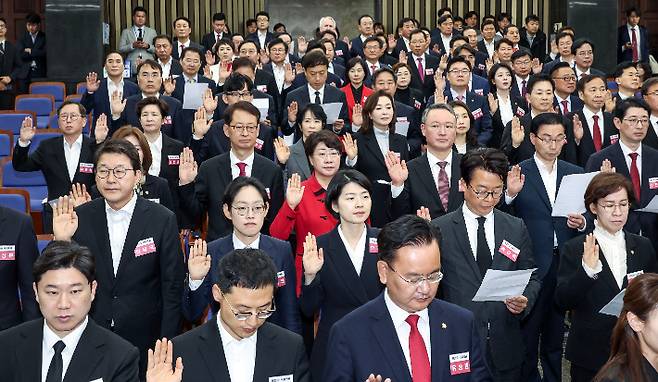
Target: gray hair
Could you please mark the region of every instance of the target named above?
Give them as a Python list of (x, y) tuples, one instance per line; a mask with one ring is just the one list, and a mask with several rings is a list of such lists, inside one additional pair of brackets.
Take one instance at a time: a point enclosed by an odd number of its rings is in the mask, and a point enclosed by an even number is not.
[(323, 21), (327, 20), (327, 19), (332, 21), (335, 29), (337, 24), (335, 20), (332, 16), (325, 16), (321, 18), (320, 17), (319, 26), (320, 27), (322, 27)]
[(423, 124), (426, 122), (429, 112), (433, 110), (445, 110), (449, 112), (456, 119), (457, 117), (455, 112), (453, 108), (449, 104), (443, 103), (435, 103), (428, 106), (427, 106), (422, 115), (421, 121)]

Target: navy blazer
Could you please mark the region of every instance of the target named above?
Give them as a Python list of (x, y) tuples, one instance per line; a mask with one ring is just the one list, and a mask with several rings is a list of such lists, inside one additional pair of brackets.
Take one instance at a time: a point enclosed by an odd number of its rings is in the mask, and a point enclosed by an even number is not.
[[(288, 92), (282, 109), (282, 117), (281, 130), (286, 136), (294, 133), (297, 140), (301, 131), (299, 127), (299, 121), (296, 121), (292, 127), (287, 120), (287, 108), (293, 101), (297, 101), (298, 110), (302, 110), (308, 104), (314, 101), (310, 100), (308, 87), (306, 83), (300, 87)], [(345, 124), (340, 134), (342, 135), (351, 130), (349, 120), (347, 103), (345, 95), (341, 90), (334, 86), (326, 85), (324, 87), (323, 103), (332, 103), (341, 102), (342, 106), (339, 114), (339, 118), (344, 120)], [(327, 128), (332, 128), (334, 125), (327, 124)]]
[(409, 86), (422, 92), (423, 92), (425, 99), (431, 97), (434, 93), (435, 88), (434, 75), (439, 67), (440, 59), (434, 56), (428, 54), (424, 54), (424, 79), (422, 82), (418, 70), (418, 63), (412, 54), (408, 54), (407, 59), (407, 63), (411, 68), (411, 81)]
[[(568, 115), (582, 110), (584, 106), (583, 101), (579, 97), (577, 93), (569, 95), (570, 109), (566, 116)], [(555, 95), (553, 98), (553, 106), (560, 114), (564, 115), (563, 107), (558, 101), (557, 97)], [(515, 85), (513, 89), (518, 89)], [(582, 121), (582, 116), (581, 119)]]
[[(618, 27), (617, 50), (617, 62), (620, 63), (626, 61), (632, 61), (632, 50), (628, 49), (622, 50), (622, 47), (627, 43), (632, 41), (626, 24)], [(649, 58), (648, 33), (646, 27), (637, 25), (636, 33), (640, 40), (640, 44), (638, 48), (638, 52), (640, 55), (640, 62), (648, 62)]]
[[(472, 74), (471, 87), (469, 91), (474, 93), (480, 96), (484, 96), (486, 100), (487, 95), (490, 91), (490, 87), (489, 83), (487, 79), (476, 74)], [(450, 87), (450, 83), (446, 81), (446, 88), (445, 90), (449, 91)], [(514, 86), (512, 90), (513, 92)]]
[[(412, 382), (412, 377), (389, 312), (384, 299), (384, 292), (378, 297), (352, 312), (334, 325), (329, 338), (327, 365), (332, 365), (325, 368), (322, 381), (328, 382), (359, 381), (366, 380), (371, 373), (398, 382)], [(428, 307), (430, 326), (431, 358), (431, 381), (493, 382), (487, 366), (482, 342), (476, 329), (473, 314), (467, 310), (435, 298)], [(450, 355), (468, 352), (471, 372), (461, 374), (451, 375), (450, 364)]]
[(255, 32), (247, 35), (245, 39), (251, 41), (255, 42), (259, 49), (266, 49), (269, 42), (273, 39), (274, 39), (274, 34), (268, 30), (266, 33), (265, 44), (265, 46), (260, 46), (260, 41), (258, 37), (258, 31)]
[[(492, 122), (487, 99), (486, 96), (479, 95), (470, 91), (466, 91), (466, 104), (473, 115), (475, 119), (475, 125), (470, 127), (476, 130), (478, 143), (482, 146), (488, 146), (488, 143), (492, 136)], [(448, 87), (444, 91), (444, 96), (446, 96), (448, 101), (453, 101), (452, 93)], [(431, 96), (427, 104), (430, 105), (434, 103), (434, 96)]]
[(346, 71), (345, 66), (339, 63), (334, 62), (332, 63), (333, 67), (333, 74), (340, 79), (341, 83), (340, 86), (336, 85), (339, 88), (346, 84)]
[[(576, 112), (583, 126), (583, 136), (579, 145), (576, 146), (577, 158), (577, 165), (584, 167), (587, 163), (591, 155), (596, 154), (592, 135), (589, 126), (582, 109)], [(603, 120), (599, 120), (599, 125), (603, 124), (602, 148), (608, 147), (619, 139), (619, 131), (615, 126), (613, 122), (613, 115), (607, 112), (603, 112)], [(568, 120), (572, 120), (574, 113), (570, 113), (567, 117)]]
[[(194, 121), (194, 115), (197, 109), (180, 109), (180, 120), (181, 126), (176, 126), (175, 136), (173, 137), (184, 143), (190, 142), (192, 135), (192, 125)], [(185, 90), (185, 78), (183, 74), (175, 79), (175, 89), (171, 96), (179, 101), (183, 106)], [(207, 83), (209, 89), (211, 89), (213, 95), (215, 95), (217, 91), (215, 82), (212, 80), (198, 74), (197, 79), (197, 83)]]
[[(96, 122), (101, 114), (105, 114), (111, 121), (111, 109), (108, 92), (107, 78), (100, 79), (100, 84), (98, 89), (95, 93), (85, 92), (82, 96), (80, 102), (85, 108), (88, 113), (93, 110), (93, 119), (92, 132), (95, 131)], [(133, 82), (124, 78), (124, 83), (122, 97), (123, 100), (133, 95), (140, 94), (140, 88)], [(93, 137), (93, 133), (89, 135)]]
[[(199, 164), (206, 160), (221, 154), (229, 152), (231, 143), (224, 132), (224, 127), (225, 123), (223, 119), (218, 121), (213, 122), (208, 132), (204, 135), (203, 139), (191, 139), (189, 147), (193, 150), (195, 161)], [(260, 123), (259, 126), (259, 132), (254, 149), (255, 152), (273, 161), (275, 156), (273, 142), (275, 135), (274, 129), (270, 126)]]
[[(189, 141), (189, 137), (184, 141), (186, 134), (185, 130), (190, 130), (189, 134), (191, 137), (191, 125), (185, 126), (182, 119), (182, 103), (177, 99), (163, 94), (158, 97), (167, 104), (169, 109), (168, 114), (163, 121), (161, 132), (184, 143)], [(110, 136), (121, 127), (125, 125), (129, 125), (141, 128), (141, 123), (137, 114), (136, 104), (144, 98), (141, 93), (130, 96), (126, 100), (126, 105), (119, 119), (114, 120), (110, 117), (111, 122), (110, 131), (107, 136)]]
[(656, 132), (657, 126), (650, 122), (647, 133), (642, 143), (654, 149), (658, 150), (658, 135)]
[[(301, 321), (295, 291), (295, 271), (290, 243), (265, 235), (260, 235), (259, 244), (259, 249), (263, 250), (273, 261), (277, 269), (277, 285), (275, 293), (276, 312), (267, 320), (296, 333), (301, 333)], [(226, 255), (234, 250), (232, 234), (208, 243), (208, 253), (211, 257), (211, 268), (199, 288), (193, 291), (186, 285), (184, 292), (182, 304), (182, 311), (185, 318), (191, 321), (197, 320), (209, 303), (214, 313), (218, 312), (218, 305), (214, 300), (212, 294), (212, 286), (217, 282), (215, 278), (219, 261)]]

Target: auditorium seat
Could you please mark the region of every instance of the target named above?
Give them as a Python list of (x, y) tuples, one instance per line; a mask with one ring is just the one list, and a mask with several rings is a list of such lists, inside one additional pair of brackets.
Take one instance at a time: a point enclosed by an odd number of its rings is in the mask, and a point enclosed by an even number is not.
[(56, 109), (62, 104), (66, 96), (66, 88), (64, 82), (32, 82), (29, 87), (29, 94), (49, 94), (53, 96), (55, 101), (54, 105)]
[(17, 95), (15, 103), (15, 110), (20, 111), (30, 111), (36, 113), (37, 124), (37, 128), (47, 128), (50, 115), (55, 110), (54, 106), (55, 100), (53, 96), (48, 94), (27, 94), (23, 95)]
[(10, 157), (12, 153), (13, 149), (13, 134), (9, 131), (4, 130), (0, 130), (0, 162), (2, 162)]
[(29, 201), (30, 197), (29, 193), (25, 190), (16, 188), (4, 188), (0, 188), (0, 206), (13, 209), (17, 211), (22, 212), (29, 214), (30, 212), (30, 205)]
[(20, 132), (21, 125), (24, 119), (29, 116), (34, 120), (36, 120), (36, 113), (29, 111), (13, 111), (10, 110), (6, 111), (0, 111), (0, 129), (9, 131), (13, 133), (14, 135), (18, 135)]
[(58, 137), (62, 135), (62, 133), (58, 131), (51, 131), (49, 128), (48, 131), (42, 132), (44, 131), (38, 131), (33, 138), (31, 142), (29, 150), (29, 154), (31, 154), (39, 147), (40, 143), (46, 140), (54, 137)]
[(43, 208), (42, 203), (47, 197), (47, 188), (45, 179), (41, 171), (27, 172), (19, 172), (14, 170), (11, 161), (3, 165), (2, 187), (21, 188), (29, 193), (30, 209), (34, 211), (42, 212)]
[(86, 94), (86, 82), (78, 82), (76, 86), (76, 94), (82, 96), (85, 92)]

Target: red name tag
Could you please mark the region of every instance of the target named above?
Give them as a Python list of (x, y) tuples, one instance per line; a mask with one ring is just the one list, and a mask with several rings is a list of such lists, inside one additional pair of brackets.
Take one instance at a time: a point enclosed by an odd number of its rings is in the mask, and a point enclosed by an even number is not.
[(511, 261), (516, 262), (517, 259), (519, 255), (520, 251), (519, 249), (504, 239), (499, 249), (499, 252), (511, 260)]
[(430, 76), (434, 74), (434, 69), (430, 68), (429, 68), (425, 70), (425, 74), (426, 76)]
[(610, 140), (611, 144), (615, 144), (617, 143), (619, 139), (619, 135), (617, 134), (615, 134), (610, 136)]
[(460, 353), (454, 354), (449, 355), (450, 367), (450, 375), (457, 375), (466, 373), (470, 373), (471, 369), (470, 368), (469, 352)]
[(156, 252), (156, 247), (153, 238), (149, 238), (141, 240), (137, 243), (137, 244), (134, 250), (134, 253), (135, 257), (139, 257)]
[(281, 272), (277, 272), (277, 287), (282, 287), (286, 285), (286, 282), (285, 271), (279, 271)]
[(267, 91), (267, 85), (259, 85), (255, 87), (258, 89), (256, 90), (266, 93)]
[(168, 164), (171, 165), (180, 165), (180, 156), (178, 155), (168, 155)]
[(80, 163), (79, 166), (79, 172), (81, 173), (85, 173), (89, 174), (93, 173), (93, 171), (94, 165), (89, 163)]
[(171, 116), (168, 115), (164, 118), (163, 123), (164, 124), (170, 124), (168, 125), (172, 124), (172, 120)]
[(472, 112), (474, 119), (478, 119), (482, 117), (483, 115), (481, 108), (478, 108)]
[(369, 253), (373, 253), (374, 254), (378, 253), (378, 245), (377, 238), (369, 238)]
[(648, 179), (649, 187), (651, 190), (656, 189), (658, 189), (658, 177), (652, 177)]
[(421, 109), (422, 105), (420, 101), (416, 100), (414, 100), (414, 107), (417, 109)]
[(261, 150), (262, 150), (264, 142), (262, 139), (257, 138), (256, 140), (255, 147), (256, 149)]
[(517, 116), (522, 117), (525, 115), (525, 112), (522, 108), (518, 107), (517, 108), (516, 112)]
[(483, 96), (484, 92), (483, 93), (483, 89), (474, 89), (474, 92), (478, 95)]
[(4, 245), (0, 246), (0, 261), (14, 261), (15, 259), (15, 245)]
[(334, 52), (336, 56), (342, 56), (343, 54), (342, 50), (335, 50), (335, 52)]

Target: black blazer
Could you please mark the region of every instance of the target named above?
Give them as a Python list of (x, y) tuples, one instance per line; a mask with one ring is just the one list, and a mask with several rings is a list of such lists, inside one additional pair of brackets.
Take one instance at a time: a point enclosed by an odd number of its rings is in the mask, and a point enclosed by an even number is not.
[[(32, 227), (32, 221), (28, 215), (0, 206), (0, 247), (4, 247), (0, 256), (0, 331), (11, 327), (20, 323), (40, 317), (39, 309), (35, 299), (33, 288), (32, 265), (39, 255), (36, 236)], [(19, 290), (21, 299), (19, 303)]]
[(430, 212), (430, 216), (434, 218), (441, 216), (458, 208), (463, 202), (463, 193), (459, 189), (459, 180), (461, 177), (460, 165), (461, 155), (454, 149), (451, 155), (451, 181), (448, 202), (448, 211), (444, 209), (439, 196), (437, 179), (432, 176), (431, 168), (426, 154), (412, 160), (407, 164), (409, 175), (405, 184), (404, 189), (398, 197), (393, 199), (392, 203), (396, 216), (401, 216), (405, 214), (415, 214), (418, 209), (422, 206), (427, 207)]
[[(287, 108), (293, 101), (297, 101), (298, 110), (302, 110), (306, 105), (312, 102), (309, 96), (308, 86), (304, 85), (287, 93), (281, 113), (281, 130), (285, 135), (289, 135), (295, 133), (296, 141), (301, 135), (301, 131), (298, 120), (292, 127), (287, 120)], [(341, 102), (342, 106), (339, 114), (339, 118), (344, 120), (345, 124), (341, 132), (343, 134), (352, 130), (349, 123), (348, 108), (345, 93), (333, 86), (324, 85), (323, 103), (334, 103)], [(327, 124), (328, 129), (334, 126)]]
[[(187, 214), (190, 221), (198, 221), (204, 212), (208, 212), (208, 229), (207, 240), (211, 241), (231, 233), (232, 224), (225, 218), (221, 209), (225, 189), (232, 180), (230, 153), (226, 152), (203, 162), (199, 167), (198, 174), (194, 182), (179, 187), (179, 193), (182, 208)], [(268, 191), (270, 198), (270, 208), (263, 227), (263, 233), (267, 233), (270, 225), (277, 213), (283, 200), (283, 176), (281, 168), (271, 161), (258, 154), (254, 154), (254, 160), (251, 175), (261, 181)]]
[[(582, 109), (576, 113), (583, 125), (584, 133), (579, 145), (577, 145), (577, 165), (584, 167), (592, 154), (596, 154), (592, 135), (589, 126)], [(603, 121), (599, 120), (599, 126), (602, 122), (603, 126), (602, 148), (608, 147), (619, 139), (619, 130), (614, 126), (612, 113), (603, 112)], [(572, 113), (567, 116), (568, 120), (572, 120), (574, 114)]]
[[(38, 31), (34, 43), (32, 40), (30, 33), (26, 31), (20, 39), (16, 41), (17, 52), (22, 61), (22, 71), (19, 78), (24, 79), (30, 77), (30, 78), (47, 77), (46, 52), (46, 37), (44, 31)], [(32, 71), (31, 64), (34, 60), (36, 67)], [(24, 52), (26, 47), (31, 49), (31, 53)]]
[[(63, 382), (93, 381), (102, 378), (103, 381), (116, 382), (138, 382), (138, 363), (139, 355), (137, 349), (131, 344), (117, 335), (101, 327), (90, 318), (76, 347), (66, 373), (63, 377)], [(43, 319), (36, 319), (0, 333), (0, 356), (3, 360), (0, 370), (3, 376), (3, 381), (10, 382), (28, 382), (41, 381), (43, 328), (44, 323)]]
[[(198, 164), (202, 163), (206, 160), (230, 151), (231, 142), (224, 132), (224, 127), (225, 123), (223, 119), (212, 123), (208, 132), (204, 135), (203, 139), (191, 139), (189, 147), (193, 150), (194, 156)], [(271, 126), (259, 123), (259, 132), (254, 150), (257, 153), (273, 161), (275, 157), (273, 141), (276, 133)]]
[[(600, 309), (604, 307), (620, 290), (603, 253), (599, 250), (599, 258), (603, 267), (602, 272), (598, 273), (596, 278), (590, 278), (586, 273), (582, 265), (583, 245), (586, 235), (580, 235), (565, 243), (561, 256), (558, 273), (555, 299), (558, 305), (563, 309), (571, 311), (571, 326), (567, 341), (565, 357), (577, 366), (596, 372), (606, 362), (610, 352), (610, 338), (617, 318), (599, 313)], [(646, 273), (658, 271), (654, 249), (649, 239), (625, 231), (627, 258), (627, 274), (639, 271)], [(628, 279), (624, 276), (622, 289), (627, 287)]]
[[(174, 213), (160, 205), (138, 197), (126, 237), (120, 262), (116, 275), (114, 274), (104, 199), (98, 198), (82, 205), (76, 209), (79, 221), (79, 225), (73, 239), (80, 244), (88, 247), (96, 258), (96, 276), (98, 283), (95, 299), (90, 314), (101, 326), (109, 329), (114, 321), (113, 331), (139, 348), (143, 358), (148, 348), (153, 346), (156, 340), (162, 337), (172, 338), (179, 333), (180, 307), (184, 274), (182, 253)], [(134, 254), (140, 241), (152, 239), (155, 246), (155, 252), (138, 256)]]
[[(215, 32), (211, 31), (203, 36), (201, 44), (202, 45), (204, 49), (203, 53), (205, 53), (205, 51), (213, 51), (213, 48), (217, 41), (215, 36)], [(224, 38), (229, 37), (224, 33), (222, 33), (220, 38)]]
[[(483, 277), (479, 269), (474, 255), (475, 249), (470, 248), (469, 240), (462, 209), (458, 209), (431, 222), (440, 229), (443, 239), (440, 245), (442, 269), (444, 276), (439, 289), (439, 293), (443, 300), (453, 303), (468, 309), (474, 313), (477, 329), (482, 339), (489, 337), (488, 347), (491, 354), (491, 360), (496, 369), (503, 370), (520, 367), (524, 359), (524, 338), (520, 327), (522, 318), (530, 312), (537, 298), (541, 284), (537, 271), (535, 269), (523, 294), (528, 298), (528, 305), (524, 312), (518, 315), (511, 314), (502, 302), (473, 302), (472, 298), (480, 287)], [(536, 268), (532, 254), (532, 246), (529, 234), (522, 220), (498, 210), (494, 210), (494, 226), (495, 246), (491, 269), (509, 271)], [(500, 253), (499, 249), (503, 240), (506, 240), (520, 250), (517, 260), (513, 261)]]
[(20, 78), (21, 73), (22, 69), (22, 64), (21, 60), (17, 46), (13, 43), (5, 39), (4, 46), (4, 53), (0, 54), (0, 76), (9, 76), (13, 81), (8, 85), (14, 87), (16, 80)]
[[(618, 33), (617, 44), (617, 62), (620, 63), (626, 61), (632, 61), (633, 56), (631, 49), (622, 50), (622, 47), (627, 43), (631, 41), (626, 23), (618, 28), (617, 35)], [(637, 27), (636, 33), (640, 43), (637, 49), (640, 56), (640, 62), (649, 62), (649, 51), (648, 38), (649, 34), (646, 28), (643, 26), (638, 25)]]
[[(191, 125), (184, 125), (182, 114), (182, 102), (173, 97), (161, 95), (158, 97), (167, 104), (169, 109), (168, 114), (163, 121), (161, 131), (170, 137), (183, 142), (191, 136)], [(126, 105), (119, 119), (111, 121), (110, 131), (107, 136), (111, 136), (117, 129), (127, 124), (142, 129), (136, 106), (139, 101), (143, 99), (142, 93), (130, 96), (126, 100)]]
[(265, 44), (265, 46), (260, 46), (260, 41), (258, 37), (258, 31), (255, 32), (247, 35), (245, 39), (251, 41), (255, 42), (259, 49), (266, 49), (269, 42), (274, 38), (274, 34), (268, 30), (266, 33)]
[[(174, 41), (173, 39), (172, 50), (172, 57), (177, 60), (180, 60), (178, 49), (179, 47), (178, 41), (176, 38)], [(189, 47), (195, 48), (199, 50), (203, 53), (205, 54), (205, 51), (203, 46), (198, 43), (194, 42), (196, 41), (190, 41)], [(205, 64), (205, 55), (202, 55), (201, 59), (202, 59), (203, 64), (202, 65), (202, 69)]]
[[(290, 381), (310, 382), (308, 362), (302, 338), (296, 334), (272, 324), (265, 322), (258, 330), (253, 381), (268, 381), (271, 377), (292, 375)], [(204, 324), (173, 339), (174, 359), (181, 356), (184, 363), (183, 376), (183, 381), (231, 381), (216, 317), (216, 316)]]
[[(506, 126), (503, 124), (499, 106), (495, 113), (491, 116), (492, 126), (492, 134), (487, 147), (497, 148), (501, 148), (501, 141), (503, 132)], [(510, 102), (513, 114), (519, 118), (521, 118), (529, 112), (527, 104), (525, 100), (521, 96), (517, 96), (513, 94), (510, 94)], [(498, 99), (497, 93), (493, 92), (494, 96)]]
[[(271, 70), (267, 71), (267, 65), (271, 65), (269, 63), (263, 66), (263, 69), (256, 69), (254, 81), (254, 89), (267, 94), (271, 96), (274, 102), (274, 106), (278, 119), (276, 121), (272, 120), (273, 125), (277, 123), (281, 117), (279, 115), (282, 103), (285, 99), (285, 94), (288, 89), (284, 89), (280, 94), (274, 77)], [(255, 98), (263, 98), (261, 97), (257, 97), (255, 94)]]
[(367, 228), (366, 240), (363, 255), (363, 261), (360, 274), (357, 274), (336, 226), (332, 231), (317, 238), (318, 248), (323, 248), (325, 256), (323, 266), (314, 279), (308, 286), (303, 283), (299, 302), (303, 313), (310, 318), (321, 310), (321, 316), (311, 355), (311, 369), (315, 380), (320, 380), (327, 356), (327, 346), (330, 330), (335, 323), (352, 311), (378, 296), (384, 287), (379, 281), (377, 269), (378, 254), (369, 244), (372, 239), (376, 242), (379, 230), (374, 228)]
[[(30, 146), (22, 147), (18, 144), (15, 145), (13, 153), (12, 162), (13, 168), (17, 171), (27, 172), (41, 170), (46, 180), (48, 191), (48, 199), (52, 200), (64, 195), (68, 195), (74, 183), (84, 184), (88, 190), (95, 182), (93, 171), (94, 155), (97, 146), (95, 141), (84, 135), (83, 138), (79, 161), (72, 182), (69, 177), (64, 151), (64, 140), (63, 136), (55, 137), (47, 139), (41, 142), (38, 147), (32, 154), (28, 154)], [(91, 165), (90, 172), (80, 172), (81, 165)], [(82, 166), (83, 169), (88, 167)]]
[(658, 150), (658, 135), (656, 134), (656, 130), (657, 126), (650, 122), (647, 133), (642, 143), (654, 149)]
[(527, 31), (525, 27), (522, 27), (519, 32), (520, 38), (518, 45), (529, 49), (531, 53), (533, 58), (538, 58), (542, 62), (544, 61), (546, 54), (547, 47), (546, 40), (546, 35), (542, 30), (538, 30), (533, 39), (532, 45), (531, 46), (527, 37)]
[(434, 56), (428, 54), (424, 54), (424, 81), (421, 80), (417, 67), (418, 63), (412, 54), (408, 54), (407, 59), (407, 63), (411, 68), (411, 82), (409, 86), (423, 92), (425, 99), (427, 99), (433, 95), (435, 90), (434, 75), (439, 67), (440, 59)]
[[(176, 126), (176, 131), (173, 137), (182, 142), (189, 142), (192, 137), (192, 126), (194, 119), (195, 109), (183, 109), (182, 106), (184, 101), (185, 87), (185, 79), (183, 74), (175, 79), (175, 89), (171, 96), (181, 102), (180, 119), (181, 126)], [(215, 82), (201, 75), (197, 75), (197, 83), (207, 83), (209, 89), (211, 89), (213, 95), (216, 94), (216, 86)]]
[[(92, 131), (95, 131), (95, 126), (99, 116), (104, 113), (111, 121), (111, 109), (108, 92), (107, 79), (100, 79), (100, 84), (98, 90), (93, 93), (86, 92), (83, 94), (80, 102), (89, 113), (93, 110), (93, 126)], [(141, 92), (136, 84), (130, 80), (124, 79), (124, 84), (122, 96), (122, 100), (136, 94), (140, 94)]]
[[(571, 108), (570, 112), (567, 114), (571, 114), (582, 110), (584, 106), (583, 101), (578, 97), (577, 93), (569, 95), (569, 99)], [(564, 115), (563, 107), (558, 101), (557, 97), (555, 95), (553, 98), (553, 106), (560, 114)], [(514, 86), (515, 93), (518, 95), (518, 87)]]
[(185, 145), (180, 141), (172, 138), (162, 133), (162, 145), (160, 167), (160, 171), (159, 176), (167, 180), (172, 191), (172, 196), (176, 202), (177, 199), (177, 193), (179, 178), (179, 173), (180, 155)]
[[(390, 180), (384, 158), (378, 144), (373, 131), (366, 134), (355, 133), (353, 138), (357, 141), (358, 153), (357, 162), (353, 168), (364, 174), (370, 180), (372, 189), (372, 207), (370, 212), (371, 224), (374, 227), (382, 227), (395, 218), (393, 211), (390, 207), (392, 202)], [(407, 142), (405, 137), (399, 134), (393, 134), (389, 133), (389, 150), (399, 154), (401, 160), (408, 161), (409, 157)]]

